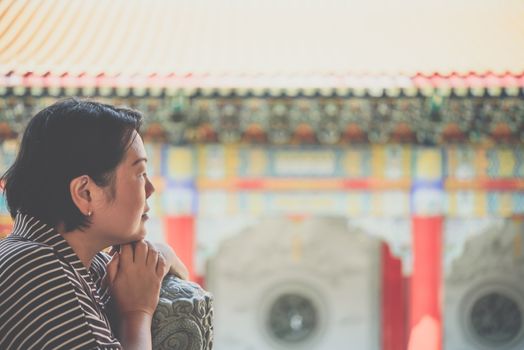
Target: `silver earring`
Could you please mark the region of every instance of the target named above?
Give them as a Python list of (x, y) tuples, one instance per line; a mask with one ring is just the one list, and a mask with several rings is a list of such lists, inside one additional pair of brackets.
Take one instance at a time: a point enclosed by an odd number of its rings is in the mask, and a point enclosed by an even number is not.
[(90, 211), (88, 211), (87, 215), (89, 218), (92, 214), (92, 212)]

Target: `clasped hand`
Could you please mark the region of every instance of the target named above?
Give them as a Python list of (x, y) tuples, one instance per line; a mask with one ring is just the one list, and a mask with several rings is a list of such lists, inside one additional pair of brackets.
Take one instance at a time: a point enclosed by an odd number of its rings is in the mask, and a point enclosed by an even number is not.
[(107, 276), (112, 295), (120, 317), (125, 318), (134, 314), (141, 314), (152, 317), (159, 300), (159, 294), (162, 280), (169, 270), (169, 265), (162, 253), (150, 243), (143, 240), (128, 244), (122, 245), (120, 253), (115, 253), (107, 268)]

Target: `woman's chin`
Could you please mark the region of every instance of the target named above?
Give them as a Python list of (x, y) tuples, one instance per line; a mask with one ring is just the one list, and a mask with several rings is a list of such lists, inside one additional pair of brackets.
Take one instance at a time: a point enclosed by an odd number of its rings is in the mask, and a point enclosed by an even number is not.
[(126, 244), (138, 241), (145, 239), (146, 234), (146, 230), (144, 229), (143, 229), (138, 233), (136, 233), (130, 236), (124, 238), (117, 244)]
[(141, 240), (145, 239), (147, 232), (147, 231), (143, 225), (141, 225), (141, 229), (140, 230), (137, 234), (136, 237), (138, 237), (134, 240)]
[(144, 240), (146, 235), (146, 231), (145, 230), (133, 236), (133, 239), (132, 237), (131, 242), (142, 240)]

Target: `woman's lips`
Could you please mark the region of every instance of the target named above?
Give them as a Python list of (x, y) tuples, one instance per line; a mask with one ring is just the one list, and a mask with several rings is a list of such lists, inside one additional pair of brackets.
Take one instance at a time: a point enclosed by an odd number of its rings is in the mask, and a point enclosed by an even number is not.
[(150, 209), (148, 205), (142, 215), (142, 220), (146, 220), (150, 218), (149, 217), (147, 214), (148, 213)]

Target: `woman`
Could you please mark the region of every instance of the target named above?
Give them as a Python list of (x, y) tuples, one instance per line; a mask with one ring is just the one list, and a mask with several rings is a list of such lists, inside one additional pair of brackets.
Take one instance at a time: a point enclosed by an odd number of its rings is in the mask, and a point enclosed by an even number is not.
[[(148, 208), (147, 201), (154, 189), (146, 173), (147, 158), (143, 143), (138, 133), (142, 118), (139, 112), (93, 102), (68, 99), (46, 108), (33, 117), (25, 130), (18, 155), (15, 162), (3, 177), (5, 195), (11, 215), (15, 220), (13, 233), (0, 242), (0, 349), (39, 349), (151, 349), (151, 318), (158, 302), (161, 281), (169, 269), (183, 277), (187, 277), (187, 271), (173, 252), (165, 246), (154, 246), (144, 240)], [(121, 249), (111, 257), (102, 251), (106, 248), (121, 245)], [(118, 320), (112, 327), (109, 318)]]

